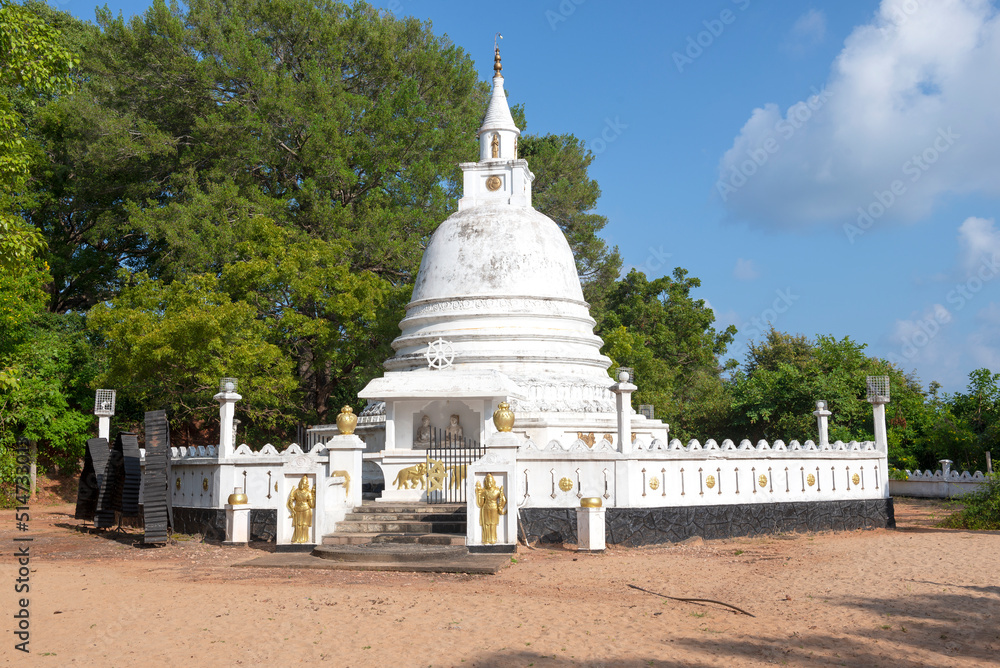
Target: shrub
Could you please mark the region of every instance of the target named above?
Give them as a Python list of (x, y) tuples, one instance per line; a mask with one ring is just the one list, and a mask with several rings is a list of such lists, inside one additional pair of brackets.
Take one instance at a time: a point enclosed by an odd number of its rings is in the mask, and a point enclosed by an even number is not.
[(966, 507), (941, 524), (954, 528), (962, 528), (976, 530), (1000, 530), (1000, 472), (989, 474), (984, 485), (974, 492), (962, 497), (961, 501)]

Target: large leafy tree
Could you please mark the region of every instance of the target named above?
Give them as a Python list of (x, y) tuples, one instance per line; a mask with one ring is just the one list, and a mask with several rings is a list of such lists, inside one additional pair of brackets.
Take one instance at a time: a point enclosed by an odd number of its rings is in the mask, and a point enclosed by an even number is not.
[[(349, 5), (323, 0), (193, 0), (185, 9), (157, 0), (143, 16), (126, 21), (99, 9), (97, 27), (82, 26), (61, 13), (51, 17), (81, 44), (80, 94), (36, 113), (32, 122), (55, 166), (42, 173), (39, 200), (26, 214), (47, 239), (54, 280), (49, 283), (49, 307), (56, 312), (94, 309), (89, 325), (106, 347), (106, 369), (99, 382), (122, 388), (138, 388), (141, 364), (127, 357), (137, 344), (128, 333), (148, 322), (144, 307), (180, 314), (181, 294), (168, 286), (211, 285), (213, 308), (251, 307), (256, 325), (243, 331), (286, 356), (270, 369), (291, 369), (298, 383), (294, 406), (274, 407), (278, 427), (302, 420), (326, 421), (328, 411), (350, 401), (388, 356), (424, 246), (436, 225), (454, 210), (459, 185), (457, 164), (476, 155), (475, 135), (489, 94), (466, 54), (416, 19), (397, 20), (361, 2)], [(535, 190), (537, 204), (563, 226), (578, 256), (589, 296), (613, 281), (620, 260), (596, 235), (606, 221), (592, 212), (600, 189), (585, 173), (592, 157), (574, 137), (524, 137), (521, 148), (546, 176)], [(174, 406), (179, 421), (192, 390), (159, 372), (143, 393), (144, 401)], [(173, 326), (160, 341), (157, 354), (178, 357), (187, 338)]]
[(0, 0), (0, 149), (0, 268), (8, 269), (31, 258), (44, 244), (41, 234), (35, 229), (25, 225), (18, 212), (26, 202), (24, 197), (31, 166), (37, 156), (37, 146), (26, 131), (24, 117), (30, 108), (66, 89), (69, 83), (68, 76), (77, 58), (63, 44), (60, 31), (46, 24), (44, 20), (29, 8)]
[(702, 299), (697, 299), (690, 293), (702, 284), (680, 267), (672, 275), (649, 280), (635, 268), (611, 287), (606, 296), (606, 310), (599, 316), (598, 333), (605, 341), (604, 351), (617, 365), (634, 367), (638, 388), (635, 401), (654, 405), (656, 416), (671, 424), (672, 435), (682, 438), (714, 436), (723, 426), (728, 402), (722, 382), (719, 359), (733, 339), (736, 329), (732, 325), (719, 333), (713, 326), (715, 315)]
[(915, 462), (914, 448), (927, 420), (923, 390), (918, 382), (887, 362), (864, 355), (865, 344), (859, 344), (847, 337), (841, 339), (821, 335), (812, 340), (802, 335), (792, 335), (771, 329), (764, 339), (750, 344), (744, 365), (733, 377), (730, 388), (733, 399), (731, 420), (736, 437), (769, 440), (816, 439), (815, 401), (825, 400), (831, 413), (829, 433), (831, 440), (873, 440), (872, 408), (866, 399), (866, 376), (889, 375), (892, 401), (887, 407), (890, 464), (905, 468)]

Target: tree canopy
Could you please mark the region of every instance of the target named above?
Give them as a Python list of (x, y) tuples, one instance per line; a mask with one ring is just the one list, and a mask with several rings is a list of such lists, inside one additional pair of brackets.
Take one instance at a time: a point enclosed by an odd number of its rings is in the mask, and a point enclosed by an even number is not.
[[(0, 0), (0, 200), (0, 479), (16, 436), (41, 440), (54, 463), (71, 463), (80, 453), (93, 421), (88, 404), (96, 386), (119, 389), (118, 426), (137, 425), (146, 409), (167, 408), (182, 440), (205, 443), (216, 409), (210, 399), (220, 376), (238, 376), (244, 397), (239, 414), (249, 439), (281, 439), (301, 423), (323, 422), (383, 368), (430, 234), (455, 209), (461, 183), (458, 164), (477, 156), (476, 134), (490, 93), (467, 54), (424, 22), (380, 12), (362, 1), (348, 4), (325, 0), (191, 0), (184, 5), (155, 0), (145, 13), (127, 20), (99, 8), (94, 25), (32, 0), (19, 5)], [(888, 409), (891, 464), (901, 468), (930, 467), (945, 456), (961, 467), (979, 466), (1000, 437), (1000, 376), (985, 368), (972, 374), (967, 392), (944, 396), (865, 353), (863, 343), (821, 335), (814, 339), (772, 331), (751, 346), (744, 364), (721, 363), (737, 329), (717, 328), (713, 311), (698, 295), (702, 282), (680, 267), (667, 276), (621, 275), (622, 257), (599, 236), (608, 221), (596, 209), (601, 187), (588, 173), (595, 156), (573, 135), (523, 132), (518, 152), (532, 164), (534, 206), (559, 224), (573, 250), (586, 297), (613, 366), (634, 367), (640, 403), (650, 404), (678, 438), (815, 438), (814, 401), (825, 398), (834, 414), (830, 437), (845, 440), (871, 438), (871, 411), (863, 396), (865, 375), (889, 374), (894, 398)], [(527, 128), (526, 109), (513, 107), (517, 125)]]

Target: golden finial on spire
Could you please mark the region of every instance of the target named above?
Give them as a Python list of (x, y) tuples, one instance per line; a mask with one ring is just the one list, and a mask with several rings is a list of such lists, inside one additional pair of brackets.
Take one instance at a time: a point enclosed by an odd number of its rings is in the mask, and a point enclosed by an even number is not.
[(494, 76), (501, 76), (502, 67), (500, 53), (498, 45), (498, 40), (503, 38), (501, 33), (497, 32), (495, 35), (494, 45), (495, 47), (494, 70), (495, 73)]

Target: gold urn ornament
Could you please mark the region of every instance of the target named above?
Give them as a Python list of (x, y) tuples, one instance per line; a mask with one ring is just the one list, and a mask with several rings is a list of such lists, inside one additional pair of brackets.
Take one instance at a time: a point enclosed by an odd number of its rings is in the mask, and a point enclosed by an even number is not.
[(511, 432), (514, 424), (515, 416), (507, 402), (501, 402), (493, 415), (493, 420), (496, 427), (499, 432)]
[(353, 435), (356, 427), (358, 418), (350, 405), (345, 405), (341, 410), (336, 419), (336, 423), (340, 434), (347, 435)]
[(248, 498), (242, 487), (234, 487), (234, 493), (229, 495), (227, 500), (229, 504), (234, 506), (239, 505), (244, 505), (248, 504)]

